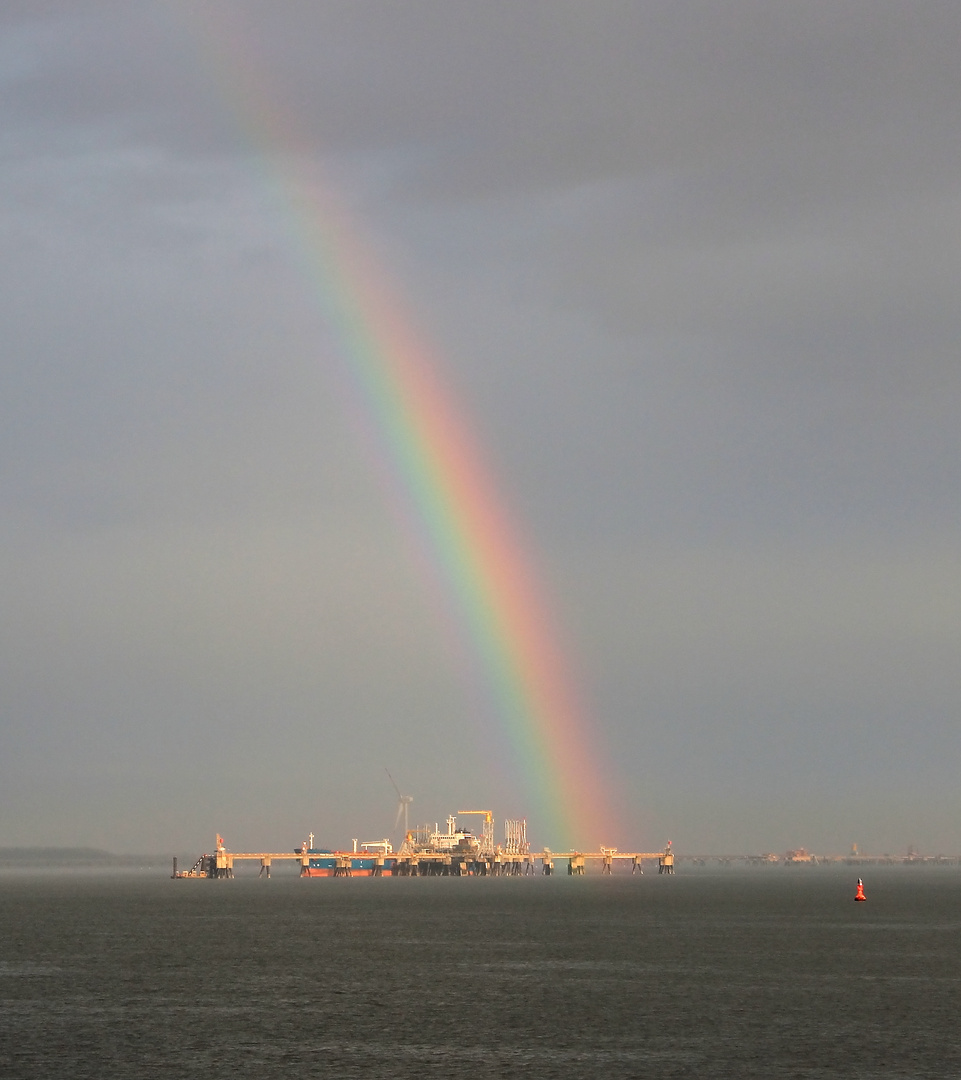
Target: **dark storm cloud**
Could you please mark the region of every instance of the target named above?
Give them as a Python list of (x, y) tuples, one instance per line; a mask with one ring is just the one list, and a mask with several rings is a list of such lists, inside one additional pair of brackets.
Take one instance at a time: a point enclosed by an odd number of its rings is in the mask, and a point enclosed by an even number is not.
[(298, 124), (325, 150), (396, 145), (431, 150), (429, 182), (460, 194), (487, 194), (526, 183), (547, 188), (641, 172), (655, 180), (713, 163), (717, 179), (754, 176), (754, 186), (710, 190), (717, 209), (784, 215), (794, 194), (800, 210), (820, 195), (832, 203), (845, 193), (860, 200), (874, 188), (889, 192), (903, 181), (944, 190), (947, 168), (959, 160), (950, 117), (959, 99), (954, 67), (957, 24), (951, 4), (821, 3), (775, 8), (765, 4), (604, 4), (589, 10), (577, 4), (288, 5), (208, 3), (191, 13), (190, 5), (88, 5), (80, 16), (72, 6), (50, 5), (54, 15), (20, 29), (35, 64), (31, 75), (16, 80), (7, 107), (31, 109), (34, 116), (77, 122), (152, 112), (159, 131), (179, 129), (188, 139), (211, 107), (203, 86), (219, 48), (228, 59), (236, 37), (269, 75), (270, 89), (295, 112)]
[[(323, 812), (336, 833), (393, 819), (389, 787), (382, 814), (369, 805), (366, 768), (316, 771), (320, 753), (350, 763), (371, 747), (406, 767), (424, 813), (442, 817), (465, 789), (524, 813), (524, 783), (499, 764), (464, 775), (456, 745), (491, 745), (492, 720), (465, 690), (466, 659), (445, 639), (443, 605), (414, 567), (350, 398), (297, 244), (302, 227), (275, 198), (249, 126), (250, 101), (273, 102), (292, 121), (283, 168), (326, 169), (397, 275), (413, 316), (441, 346), (443, 372), (463, 398), (576, 644), (600, 745), (624, 764), (625, 843), (686, 834), (691, 846), (828, 845), (923, 842), (961, 848), (941, 819), (957, 737), (959, 393), (957, 282), (961, 268), (959, 9), (948, 3), (334, 3), (34, 3), (0, 9), (2, 395), (4, 811), (17, 839), (31, 839), (69, 815), (79, 841), (125, 846), (151, 828), (155, 847), (226, 816), (273, 843), (276, 829)], [(217, 784), (205, 784), (214, 754), (231, 764)]]

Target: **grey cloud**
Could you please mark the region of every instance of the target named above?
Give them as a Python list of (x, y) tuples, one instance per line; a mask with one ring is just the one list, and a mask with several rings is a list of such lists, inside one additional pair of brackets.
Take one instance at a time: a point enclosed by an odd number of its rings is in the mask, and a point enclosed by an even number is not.
[[(862, 842), (958, 845), (947, 819), (958, 811), (947, 764), (956, 756), (958, 403), (958, 7), (945, 3), (494, 3), (312, 4), (241, 1), (232, 4), (20, 3), (3, 5), (0, 304), (0, 498), (3, 504), (1, 804), (11, 843), (48, 839), (68, 812), (78, 843), (174, 845), (211, 826), (277, 841), (276, 831), (317, 814), (333, 840), (392, 821), (393, 792), (378, 803), (379, 755), (397, 762), (425, 815), (441, 818), (463, 795), (527, 814), (527, 790), (409, 522), (320, 304), (304, 229), (276, 186), (285, 175), (328, 176), (397, 280), (402, 307), (436, 344), (441, 377), (458, 393), (535, 560), (552, 585), (561, 634), (573, 639), (598, 743), (607, 748), (627, 843), (673, 837), (683, 847), (832, 845)], [(260, 159), (269, 143), (249, 127), (251, 104), (272, 99), (290, 123), (274, 173)], [(230, 764), (216, 785), (205, 785), (215, 753)]]
[(837, 191), (904, 178), (942, 184), (944, 166), (957, 161), (951, 121), (959, 90), (953, 58), (958, 19), (951, 5), (820, 3), (774, 9), (765, 4), (603, 4), (588, 11), (578, 4), (514, 4), (280, 5), (255, 2), (162, 8), (96, 5), (81, 18), (61, 4), (64, 35), (39, 53), (35, 78), (22, 80), (22, 103), (51, 118), (96, 120), (143, 111), (160, 131), (177, 118), (190, 143), (191, 125), (211, 113), (209, 81), (221, 61), (241, 92), (246, 56), (293, 115), (303, 136), (325, 150), (362, 145), (421, 145), (430, 155), (428, 180), (436, 184), (446, 175), (482, 195), (526, 181), (549, 187), (639, 171), (655, 178), (705, 165), (773, 178), (787, 191), (793, 178), (802, 189), (818, 176)]

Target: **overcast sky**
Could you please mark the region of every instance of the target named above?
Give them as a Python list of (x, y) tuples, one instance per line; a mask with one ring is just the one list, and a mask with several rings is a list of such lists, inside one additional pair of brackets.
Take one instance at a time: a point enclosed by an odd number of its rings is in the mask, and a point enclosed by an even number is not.
[[(298, 844), (309, 829), (333, 845), (390, 833), (397, 801), (383, 766), (414, 799), (412, 818), (435, 822), (467, 802), (528, 819), (535, 843), (549, 839), (502, 729), (477, 704), (446, 638), (444, 620), (339, 383), (335, 342), (272, 175), (323, 175), (354, 217), (478, 435), (499, 490), (545, 581), (619, 820), (613, 844), (694, 852), (786, 849), (961, 852), (961, 539), (960, 535), (961, 6), (939, 1), (524, 2), (98, 2), (7, 0), (0, 20), (0, 843), (200, 853), (219, 829), (235, 850)], [(291, 122), (287, 162), (267, 162), (229, 79), (239, 56), (254, 60), (261, 90)]]

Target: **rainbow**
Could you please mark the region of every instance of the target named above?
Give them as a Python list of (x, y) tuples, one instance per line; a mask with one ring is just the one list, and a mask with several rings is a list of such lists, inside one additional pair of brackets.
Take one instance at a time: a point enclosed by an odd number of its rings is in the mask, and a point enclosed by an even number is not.
[(416, 523), (459, 629), (482, 673), (488, 700), (506, 735), (511, 753), (534, 801), (536, 835), (561, 850), (569, 846), (589, 851), (611, 841), (613, 824), (592, 738), (565, 658), (558, 644), (537, 577), (490, 477), (463, 410), (437, 375), (441, 367), (402, 309), (377, 260), (366, 251), (358, 229), (328, 187), (316, 181), (315, 168), (296, 167), (298, 139), (292, 116), (271, 103), (265, 88), (270, 83), (251, 56), (250, 43), (227, 18), (211, 23), (208, 7), (198, 4), (187, 18), (208, 20), (198, 27), (205, 67), (212, 67), (216, 84), (254, 149), (275, 198), (283, 210), (324, 317), (335, 338), (363, 412), (372, 424), (407, 513)]

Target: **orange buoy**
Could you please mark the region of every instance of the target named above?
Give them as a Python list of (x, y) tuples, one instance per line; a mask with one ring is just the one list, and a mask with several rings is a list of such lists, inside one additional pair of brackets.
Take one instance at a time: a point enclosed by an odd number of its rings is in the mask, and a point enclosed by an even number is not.
[(858, 877), (856, 895), (854, 899), (857, 901), (866, 901), (866, 897), (864, 891), (863, 881)]

